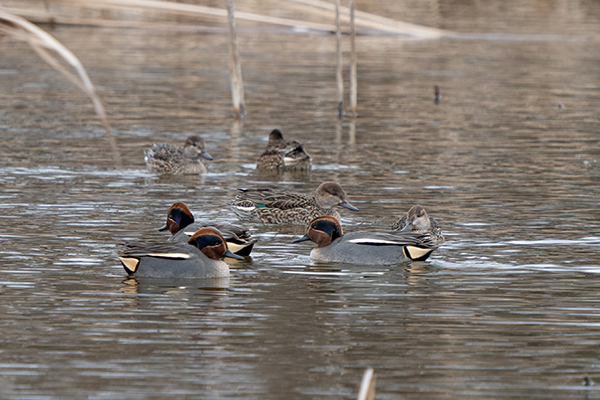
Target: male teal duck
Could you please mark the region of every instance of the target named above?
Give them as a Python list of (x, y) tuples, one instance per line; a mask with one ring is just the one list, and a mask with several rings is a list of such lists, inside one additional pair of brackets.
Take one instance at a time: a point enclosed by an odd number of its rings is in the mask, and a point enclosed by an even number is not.
[(199, 136), (194, 135), (188, 137), (184, 146), (175, 145), (163, 143), (156, 143), (152, 145), (150, 149), (145, 150), (145, 160), (147, 168), (150, 172), (164, 174), (197, 174), (206, 173), (207, 169), (202, 159), (213, 160), (212, 156), (205, 151), (205, 141)]
[(281, 169), (291, 169), (308, 170), (311, 166), (311, 158), (300, 143), (296, 141), (286, 142), (283, 138), (282, 134), (279, 130), (275, 129), (270, 134), (268, 143), (266, 149), (257, 161), (257, 169), (266, 169), (270, 170)]
[(119, 259), (127, 273), (134, 276), (160, 278), (220, 278), (229, 276), (229, 266), (224, 262), (220, 260), (225, 257), (243, 260), (243, 257), (231, 253), (227, 248), (225, 240), (216, 229), (204, 228), (196, 232), (187, 243), (179, 242), (133, 242), (127, 243), (119, 255)]
[(328, 216), (323, 216), (313, 219), (308, 226), (307, 234), (293, 241), (298, 242), (310, 240), (318, 245), (310, 253), (311, 260), (318, 262), (338, 262), (368, 265), (377, 265), (396, 264), (409, 261), (425, 261), (438, 246), (430, 242), (427, 236), (414, 232), (400, 231), (396, 232), (370, 231), (360, 231), (344, 234), (339, 220)]
[(300, 224), (305, 225), (318, 216), (328, 215), (340, 220), (340, 215), (334, 207), (341, 206), (353, 211), (360, 211), (346, 200), (346, 194), (339, 184), (332, 182), (324, 182), (317, 189), (314, 195), (308, 195), (297, 193), (280, 192), (267, 189), (239, 189), (241, 192), (230, 205), (235, 214), (243, 221), (261, 222), (271, 224)]
[(194, 216), (186, 205), (181, 202), (176, 202), (170, 208), (167, 214), (166, 224), (158, 230), (161, 231), (169, 230), (172, 235), (168, 240), (171, 241), (183, 241), (187, 242), (192, 235), (197, 231), (206, 227), (211, 227), (217, 229), (226, 240), (227, 246), (232, 253), (242, 256), (249, 256), (253, 247), (257, 240), (253, 238), (248, 230), (235, 225), (225, 224), (216, 224), (205, 221), (195, 221)]
[(408, 212), (392, 225), (392, 231), (405, 231), (419, 233), (427, 236), (429, 241), (438, 246), (442, 244), (445, 240), (441, 228), (436, 220), (428, 215), (425, 209), (419, 205), (415, 205), (410, 208)]

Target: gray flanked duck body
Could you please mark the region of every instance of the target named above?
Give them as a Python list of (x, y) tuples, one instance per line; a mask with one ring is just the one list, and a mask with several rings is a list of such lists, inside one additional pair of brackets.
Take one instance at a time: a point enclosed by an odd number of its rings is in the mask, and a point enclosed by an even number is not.
[(311, 221), (308, 226), (306, 235), (293, 242), (299, 242), (309, 240), (313, 241), (318, 246), (310, 252), (310, 259), (317, 262), (339, 262), (366, 265), (381, 265), (396, 264), (409, 261), (425, 261), (438, 246), (430, 242), (426, 236), (415, 232), (399, 231), (395, 232), (389, 231), (358, 231), (344, 234), (340, 223), (337, 219), (327, 216), (322, 216)]
[(359, 210), (346, 200), (346, 194), (339, 184), (332, 182), (324, 182), (317, 189), (314, 195), (276, 191), (269, 189), (239, 189), (240, 193), (229, 206), (241, 221), (261, 222), (271, 224), (298, 224), (305, 225), (318, 216), (328, 215), (340, 220), (340, 216), (335, 207), (340, 206), (353, 211)]
[(150, 149), (145, 150), (145, 162), (149, 171), (154, 173), (165, 174), (197, 174), (206, 173), (207, 169), (203, 159), (208, 160), (213, 160), (212, 156), (205, 151), (205, 142), (200, 136), (194, 135), (188, 137), (183, 146), (163, 143), (156, 143), (152, 145)]
[(127, 273), (131, 276), (157, 278), (220, 278), (229, 276), (229, 267), (221, 258), (227, 257), (243, 260), (243, 257), (231, 253), (228, 249), (224, 238), (213, 228), (203, 228), (195, 233), (187, 242), (158, 242), (154, 241), (144, 242), (130, 242), (126, 244), (119, 254), (119, 259)]

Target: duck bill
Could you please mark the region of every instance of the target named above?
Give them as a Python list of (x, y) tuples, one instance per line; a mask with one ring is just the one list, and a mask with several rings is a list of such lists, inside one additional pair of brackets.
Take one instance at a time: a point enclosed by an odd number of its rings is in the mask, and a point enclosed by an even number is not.
[(358, 213), (359, 209), (358, 208), (352, 205), (348, 202), (345, 199), (340, 205), (343, 207), (348, 209), (352, 211), (357, 211)]
[(164, 226), (158, 229), (158, 231), (165, 231), (169, 229), (167, 225), (165, 224)]
[(228, 249), (227, 249), (224, 255), (224, 257), (232, 258), (235, 259), (240, 260), (244, 260), (244, 257), (238, 255), (233, 253)]
[(404, 232), (410, 231), (410, 230), (412, 226), (412, 224), (408, 224), (408, 223), (399, 231)]
[(305, 235), (292, 241), (292, 243), (296, 243), (306, 241), (311, 240), (307, 233)]
[(213, 157), (207, 152), (203, 150), (202, 150), (200, 154), (200, 157), (204, 158), (208, 160), (213, 160)]

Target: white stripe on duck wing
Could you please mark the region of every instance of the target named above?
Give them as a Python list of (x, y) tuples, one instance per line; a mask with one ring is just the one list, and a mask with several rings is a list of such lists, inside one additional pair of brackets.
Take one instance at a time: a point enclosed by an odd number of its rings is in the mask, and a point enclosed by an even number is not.
[(229, 266), (220, 259), (227, 257), (239, 259), (244, 258), (229, 252), (225, 240), (219, 232), (211, 228), (203, 228), (194, 234), (187, 243), (178, 241), (166, 242), (149, 241), (145, 242), (131, 242), (126, 244), (118, 256), (128, 274), (138, 276), (158, 278), (217, 278), (229, 276)]
[(339, 220), (328, 216), (322, 216), (312, 220), (307, 227), (307, 234), (293, 241), (296, 243), (311, 240), (318, 246), (309, 253), (311, 260), (319, 262), (341, 262), (368, 265), (396, 264), (409, 261), (425, 261), (437, 246), (432, 244), (427, 235), (414, 232), (404, 232), (357, 231), (344, 234)]

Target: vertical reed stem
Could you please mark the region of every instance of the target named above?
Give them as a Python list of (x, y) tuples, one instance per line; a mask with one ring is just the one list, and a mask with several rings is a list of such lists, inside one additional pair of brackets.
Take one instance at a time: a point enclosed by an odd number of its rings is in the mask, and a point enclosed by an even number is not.
[(375, 376), (373, 368), (370, 367), (365, 370), (359, 391), (359, 396), (358, 394), (357, 400), (375, 400)]
[(351, 46), (351, 63), (350, 80), (351, 84), (350, 91), (350, 102), (352, 115), (355, 116), (357, 115), (357, 59), (355, 39), (355, 0), (349, 0), (350, 16), (350, 24)]
[(344, 113), (343, 106), (343, 97), (344, 93), (343, 82), (343, 60), (342, 55), (341, 32), (340, 3), (340, 0), (336, 0), (336, 39), (337, 61), (336, 79), (337, 85), (338, 117), (342, 117)]
[(241, 66), (239, 59), (239, 55), (238, 44), (235, 25), (235, 21), (233, 0), (227, 0), (227, 4), (230, 44), (230, 73), (232, 97), (233, 104), (235, 111), (237, 117), (245, 115), (245, 105), (243, 84)]

